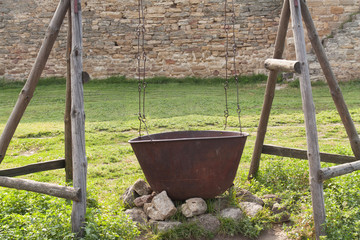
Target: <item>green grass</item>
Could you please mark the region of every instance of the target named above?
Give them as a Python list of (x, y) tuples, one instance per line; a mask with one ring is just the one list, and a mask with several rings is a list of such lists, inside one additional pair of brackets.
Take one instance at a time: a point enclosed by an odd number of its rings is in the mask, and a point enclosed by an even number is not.
[[(84, 86), (86, 121), (86, 150), (88, 162), (88, 192), (92, 200), (88, 208), (86, 239), (130, 239), (138, 233), (133, 224), (122, 215), (123, 207), (119, 198), (126, 188), (139, 178), (145, 177), (127, 141), (137, 136), (138, 126), (137, 114), (138, 110), (137, 81), (120, 77), (114, 77), (104, 80), (94, 80)], [(313, 237), (313, 229), (310, 194), (308, 183), (308, 167), (306, 161), (263, 155), (258, 178), (250, 183), (246, 180), (264, 95), (266, 77), (262, 75), (240, 78), (240, 99), (242, 111), (241, 116), (243, 130), (250, 133), (235, 181), (236, 186), (248, 189), (259, 196), (269, 193), (274, 193), (281, 196), (292, 214), (293, 225), (287, 228), (292, 239), (304, 239)], [(218, 78), (208, 79), (191, 78), (175, 79), (157, 77), (148, 80), (146, 107), (147, 120), (150, 133), (178, 130), (216, 130), (223, 129), (224, 95), (223, 80)], [(5, 169), (64, 157), (63, 115), (65, 104), (65, 79), (50, 78), (41, 80), (12, 140), (4, 160), (0, 168)], [(14, 236), (43, 239), (68, 239), (72, 239), (70, 220), (71, 204), (61, 199), (2, 188), (0, 192), (3, 212), (0, 218), (0, 239), (10, 239)], [(328, 239), (357, 239), (360, 231), (359, 200), (359, 172), (327, 181), (324, 185), (325, 200), (327, 213)], [(276, 91), (265, 143), (306, 149), (305, 129), (299, 88), (295, 84)], [(313, 93), (317, 114), (320, 151), (350, 155), (352, 154), (345, 131), (331, 98), (328, 87), (323, 84), (316, 83), (313, 87)], [(0, 131), (2, 131), (24, 83), (7, 83), (2, 80), (0, 84)], [(222, 232), (234, 234), (260, 231), (273, 221), (265, 211), (260, 217), (237, 223), (222, 220)], [(344, 97), (358, 130), (360, 122), (360, 107), (359, 103), (360, 81), (341, 84)], [(190, 224), (170, 233), (150, 234), (149, 238), (176, 239), (191, 236), (200, 238), (210, 236)], [(66, 185), (63, 169), (23, 176), (23, 178)], [(229, 92), (229, 103), (230, 113), (228, 130), (238, 130), (238, 123), (236, 113), (236, 87), (232, 81)]]

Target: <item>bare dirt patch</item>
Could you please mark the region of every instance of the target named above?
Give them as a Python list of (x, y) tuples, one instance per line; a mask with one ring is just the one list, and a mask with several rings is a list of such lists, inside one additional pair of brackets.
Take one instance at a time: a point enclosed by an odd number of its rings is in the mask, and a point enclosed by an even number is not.
[[(258, 240), (287, 240), (289, 239), (286, 234), (282, 229), (281, 225), (274, 225), (272, 229), (263, 231), (257, 239)], [(242, 235), (232, 236), (226, 236), (218, 235), (212, 240), (253, 240), (249, 238)]]
[(40, 149), (29, 149), (31, 150), (24, 151), (19, 153), (19, 156), (24, 156), (28, 157), (33, 155)]

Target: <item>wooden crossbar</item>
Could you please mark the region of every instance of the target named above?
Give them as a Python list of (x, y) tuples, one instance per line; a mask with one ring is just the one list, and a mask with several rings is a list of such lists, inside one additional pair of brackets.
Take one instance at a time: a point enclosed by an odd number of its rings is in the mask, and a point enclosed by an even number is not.
[(319, 172), (319, 181), (323, 181), (328, 179), (340, 176), (351, 173), (355, 171), (360, 170), (360, 160), (350, 163), (348, 163), (332, 167), (324, 168), (320, 169)]
[(17, 176), (25, 175), (33, 173), (51, 170), (60, 169), (65, 168), (65, 159), (61, 159), (59, 160), (55, 160), (37, 163), (31, 164), (25, 166), (9, 169), (0, 170), (0, 176), (14, 177)]
[(300, 74), (301, 72), (301, 66), (299, 61), (286, 60), (282, 59), (266, 59), (264, 65), (266, 69), (271, 70), (282, 71), (287, 72), (291, 72)]
[(0, 186), (10, 188), (14, 188), (20, 190), (25, 190), (39, 193), (46, 194), (52, 196), (63, 198), (75, 201), (77, 202), (80, 201), (80, 196), (81, 192), (79, 188), (75, 188), (63, 186), (56, 185), (56, 184), (37, 182), (32, 180), (22, 179), (0, 176)]
[[(262, 153), (272, 155), (287, 157), (301, 159), (307, 160), (308, 159), (306, 150), (291, 148), (277, 146), (271, 145), (263, 145), (262, 152)], [(343, 155), (326, 153), (320, 152), (320, 160), (323, 162), (342, 164), (347, 163), (354, 162), (358, 159), (352, 156), (347, 156)]]

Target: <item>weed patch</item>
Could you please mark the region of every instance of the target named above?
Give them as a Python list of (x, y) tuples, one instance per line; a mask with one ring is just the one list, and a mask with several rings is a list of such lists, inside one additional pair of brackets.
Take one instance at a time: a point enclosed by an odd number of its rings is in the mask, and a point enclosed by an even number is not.
[(160, 240), (167, 240), (186, 239), (212, 239), (214, 236), (214, 234), (207, 231), (198, 226), (196, 223), (185, 223), (171, 230), (169, 230), (165, 232), (161, 232), (154, 238)]
[(261, 230), (263, 230), (262, 226), (252, 221), (247, 217), (244, 218), (238, 221), (232, 220), (234, 219), (225, 218), (221, 218), (220, 220), (221, 224), (220, 229), (220, 233), (226, 235), (234, 236), (241, 233), (243, 235), (252, 239), (256, 239), (260, 234)]
[[(88, 161), (88, 191), (90, 195), (87, 217), (86, 239), (133, 239), (142, 231), (148, 239), (177, 239), (196, 238), (210, 239), (215, 236), (191, 224), (186, 225), (165, 233), (152, 232), (150, 228), (139, 229), (123, 215), (120, 197), (127, 187), (144, 175), (127, 140), (138, 136), (138, 103), (137, 80), (119, 76), (103, 80), (93, 80), (84, 86), (86, 121), (86, 153)], [(266, 155), (262, 155), (260, 171), (252, 183), (246, 180), (262, 106), (266, 76), (257, 75), (248, 77), (240, 77), (240, 93), (241, 116), (243, 131), (250, 132), (234, 183), (236, 187), (246, 188), (259, 197), (270, 193), (278, 195), (291, 213), (292, 225), (286, 228), (291, 239), (310, 239), (314, 237), (311, 198), (308, 180), (308, 161)], [(163, 77), (149, 79), (146, 110), (149, 133), (180, 130), (222, 130), (224, 126), (224, 99), (223, 78), (206, 79), (194, 78), (174, 79)], [(64, 139), (63, 132), (65, 88), (65, 79), (50, 78), (41, 80), (33, 98), (12, 140), (6, 156), (0, 168), (4, 169), (44, 161), (64, 158)], [(5, 189), (0, 189), (0, 239), (73, 239), (70, 226), (71, 204), (64, 200), (36, 194)], [(324, 188), (328, 239), (358, 239), (360, 230), (359, 173), (349, 175), (325, 181)], [(265, 143), (269, 144), (306, 149), (306, 135), (299, 88), (289, 83), (288, 87), (276, 91)], [(321, 83), (317, 83), (312, 86), (317, 115), (320, 151), (346, 155), (353, 155), (345, 130), (337, 113), (327, 86)], [(253, 238), (276, 221), (266, 207), (255, 219), (246, 218), (239, 222), (222, 219), (220, 233), (231, 235), (241, 234)], [(0, 132), (4, 129), (6, 123), (23, 85), (22, 82), (6, 82), (0, 79)], [(347, 83), (339, 83), (356, 127), (360, 125), (360, 112), (359, 101), (360, 81), (351, 81)], [(23, 176), (23, 178), (60, 184), (64, 184), (65, 173), (62, 169)], [(229, 105), (230, 113), (227, 130), (238, 131), (239, 127), (236, 110), (236, 87), (232, 79), (229, 90)], [(216, 213), (215, 208), (208, 199), (209, 213)], [(172, 220), (184, 220), (182, 214), (176, 214)], [(322, 162), (322, 167), (333, 166)]]

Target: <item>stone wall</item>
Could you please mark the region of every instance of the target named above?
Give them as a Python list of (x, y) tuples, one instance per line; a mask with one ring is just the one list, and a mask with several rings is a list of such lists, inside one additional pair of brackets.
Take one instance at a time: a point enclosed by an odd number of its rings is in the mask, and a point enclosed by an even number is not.
[[(360, 16), (360, 0), (331, 0), (327, 1), (319, 0), (308, 0), (307, 2), (318, 32), (335, 75), (339, 81), (347, 81), (355, 79), (360, 79)], [(310, 72), (312, 80), (325, 80), (322, 71), (309, 42), (307, 45)]]
[[(224, 76), (225, 57), (224, 46), (225, 42), (223, 4), (223, 0), (164, 0), (146, 1), (146, 26), (147, 76), (170, 76), (174, 77), (195, 76), (209, 77), (214, 76)], [(84, 70), (88, 72), (92, 78), (103, 78), (116, 75), (136, 76), (136, 60), (137, 44), (135, 30), (138, 22), (137, 1), (113, 0), (102, 1), (90, 0), (82, 0), (84, 39)], [(0, 76), (9, 79), (26, 79), (33, 64), (51, 18), (57, 6), (57, 1), (11, 0), (1, 0), (0, 5)], [(240, 64), (238, 68), (240, 74), (266, 73), (263, 64), (264, 59), (272, 56), (274, 43), (282, 4), (282, 0), (261, 0), (245, 1), (235, 0), (236, 26), (236, 35), (238, 50), (237, 60)], [(333, 41), (337, 39), (336, 35), (341, 24), (353, 13), (359, 11), (359, 0), (308, 0), (308, 5), (312, 13), (321, 38), (334, 34)], [(67, 20), (65, 20), (57, 41), (42, 76), (65, 76), (65, 53)], [(290, 30), (286, 55), (289, 59), (294, 58), (291, 35)], [(359, 46), (359, 38), (348, 41)], [(351, 55), (349, 51), (341, 53), (347, 56)], [(310, 44), (307, 51), (311, 52)], [(356, 71), (350, 77), (356, 76)]]
[[(360, 79), (360, 14), (355, 14), (350, 17), (348, 21), (339, 28), (335, 30), (327, 37), (322, 40), (324, 48), (325, 46), (325, 51), (329, 59), (333, 71), (335, 75), (339, 81), (347, 81), (356, 79)], [(325, 79), (323, 75), (319, 64), (313, 52), (310, 52), (309, 57), (309, 65), (311, 70), (312, 78), (315, 80), (323, 80)]]

